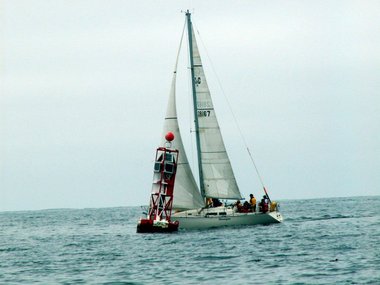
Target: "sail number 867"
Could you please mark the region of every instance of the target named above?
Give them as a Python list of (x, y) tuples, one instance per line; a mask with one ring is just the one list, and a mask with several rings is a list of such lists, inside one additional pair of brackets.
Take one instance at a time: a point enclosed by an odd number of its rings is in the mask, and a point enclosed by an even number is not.
[(200, 110), (202, 111), (198, 111), (198, 117), (209, 117), (211, 113), (211, 111), (209, 110)]

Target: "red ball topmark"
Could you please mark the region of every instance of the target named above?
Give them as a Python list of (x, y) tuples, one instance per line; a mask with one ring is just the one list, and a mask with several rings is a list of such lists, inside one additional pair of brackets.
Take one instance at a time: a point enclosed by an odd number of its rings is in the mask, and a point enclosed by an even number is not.
[(172, 132), (168, 132), (165, 136), (165, 139), (169, 142), (173, 141), (174, 139), (174, 134)]

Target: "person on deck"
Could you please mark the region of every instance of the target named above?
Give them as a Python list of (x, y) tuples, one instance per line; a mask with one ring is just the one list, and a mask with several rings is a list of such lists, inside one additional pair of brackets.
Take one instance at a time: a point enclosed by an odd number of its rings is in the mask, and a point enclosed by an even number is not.
[(243, 208), (242, 204), (241, 204), (240, 200), (237, 200), (236, 204), (235, 202), (236, 209), (237, 207), (237, 212), (242, 212)]
[(256, 201), (257, 203), (256, 199), (253, 194), (250, 194), (250, 203), (252, 210), (252, 212), (256, 212)]
[(250, 203), (247, 201), (245, 201), (243, 205), (244, 212), (250, 212), (252, 210), (251, 207)]
[(213, 207), (218, 207), (223, 205), (222, 201), (221, 203), (220, 200), (216, 198), (212, 198)]
[(264, 214), (265, 213), (268, 211), (268, 199), (266, 195), (264, 195), (261, 201), (261, 210)]

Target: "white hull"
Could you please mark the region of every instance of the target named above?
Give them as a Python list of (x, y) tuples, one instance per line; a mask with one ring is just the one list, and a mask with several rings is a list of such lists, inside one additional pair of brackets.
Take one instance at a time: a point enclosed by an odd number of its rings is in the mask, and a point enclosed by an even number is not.
[(247, 225), (267, 224), (276, 223), (281, 223), (283, 219), (282, 215), (277, 211), (262, 213), (254, 213), (250, 212), (246, 213), (239, 213), (230, 207), (218, 207), (216, 208), (201, 209), (195, 210), (191, 210), (175, 213), (172, 215), (171, 220), (179, 222), (179, 229), (204, 229), (216, 227), (230, 226)]

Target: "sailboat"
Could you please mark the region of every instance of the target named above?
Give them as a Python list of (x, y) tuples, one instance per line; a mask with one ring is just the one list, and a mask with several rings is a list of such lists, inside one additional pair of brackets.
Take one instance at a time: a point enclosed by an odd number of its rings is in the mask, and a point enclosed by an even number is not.
[[(181, 136), (176, 109), (176, 81), (178, 60), (184, 34), (183, 32), (174, 70), (163, 131), (163, 135), (171, 131), (176, 138), (172, 143), (174, 149), (179, 150), (179, 157), (176, 178), (173, 195), (173, 213), (170, 219), (179, 223), (179, 229), (204, 229), (213, 227), (247, 225), (279, 223), (284, 219), (278, 210), (276, 203), (271, 201), (264, 186), (265, 193), (264, 198), (270, 202), (269, 210), (255, 211), (240, 211), (237, 206), (225, 204), (217, 206), (208, 206), (206, 201), (212, 199), (216, 200), (231, 201), (241, 200), (242, 198), (222, 137), (211, 96), (206, 79), (191, 19), (191, 13), (187, 10), (186, 15), (187, 36), (189, 45), (189, 52), (194, 119), (195, 138), (197, 153), (199, 188), (189, 163)], [(265, 209), (264, 204), (261, 208)]]

